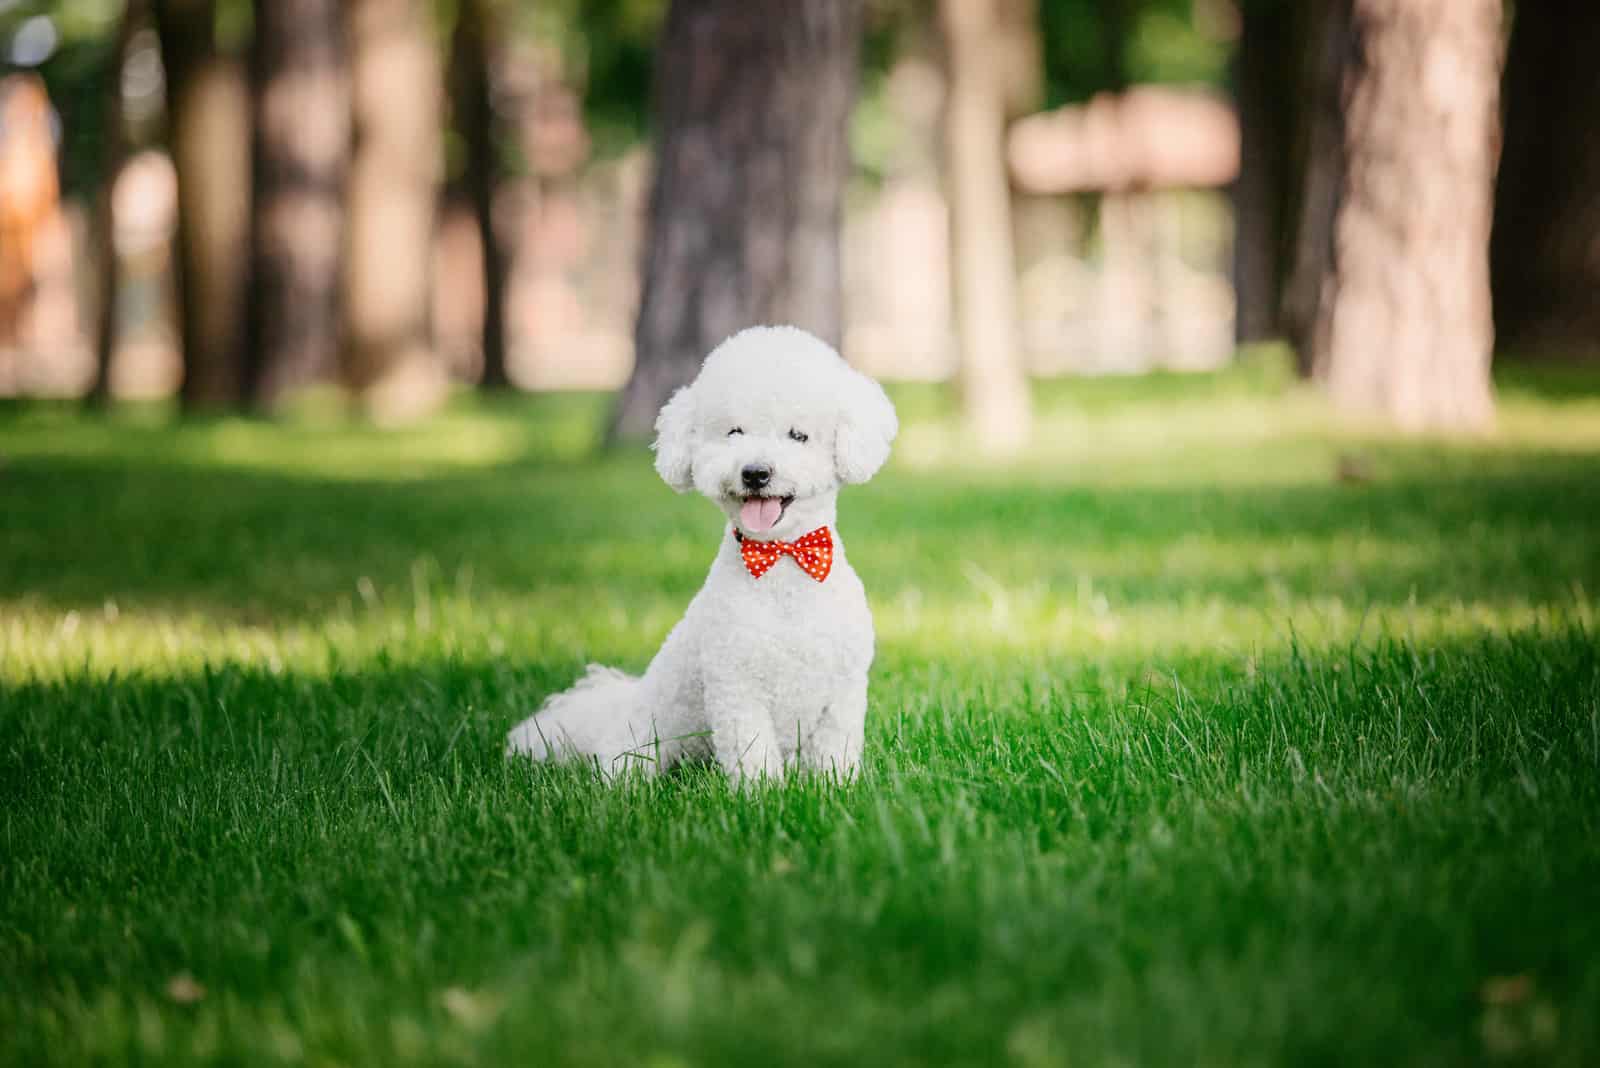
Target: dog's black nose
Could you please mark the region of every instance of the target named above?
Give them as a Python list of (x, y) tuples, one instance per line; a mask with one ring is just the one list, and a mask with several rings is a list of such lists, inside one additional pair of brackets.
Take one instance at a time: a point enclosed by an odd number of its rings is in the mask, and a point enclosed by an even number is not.
[(768, 465), (753, 464), (742, 467), (741, 478), (746, 489), (757, 491), (763, 488), (770, 482), (772, 471)]

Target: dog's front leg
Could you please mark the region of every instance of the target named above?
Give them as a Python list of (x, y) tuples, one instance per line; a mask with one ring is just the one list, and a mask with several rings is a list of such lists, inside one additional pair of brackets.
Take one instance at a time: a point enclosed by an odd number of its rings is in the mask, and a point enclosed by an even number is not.
[(743, 785), (765, 778), (776, 780), (784, 775), (784, 760), (770, 709), (749, 687), (728, 684), (708, 689), (708, 708), (714, 755), (732, 782)]
[(843, 781), (850, 781), (858, 773), (863, 753), (865, 716), (867, 701), (867, 686), (864, 678), (841, 691), (823, 710), (818, 723), (797, 754), (798, 763), (811, 770), (836, 776)]

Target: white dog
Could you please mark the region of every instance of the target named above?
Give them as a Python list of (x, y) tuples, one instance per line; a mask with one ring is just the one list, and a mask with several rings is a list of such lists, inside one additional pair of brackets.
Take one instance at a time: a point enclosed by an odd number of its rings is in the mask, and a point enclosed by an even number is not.
[(895, 410), (880, 386), (848, 366), (826, 343), (794, 327), (757, 327), (740, 332), (710, 353), (695, 381), (675, 394), (658, 415), (655, 468), (675, 491), (697, 490), (722, 507), (730, 522), (704, 584), (641, 678), (593, 664), (575, 687), (550, 697), (536, 714), (510, 732), (507, 751), (544, 759), (573, 756), (594, 761), (608, 775), (633, 766), (652, 773), (685, 760), (714, 758), (735, 781), (777, 776), (794, 767), (852, 777), (862, 757), (868, 670), (875, 650), (872, 623), (862, 584), (848, 562), (835, 527), (840, 484), (865, 482), (885, 463), (898, 428)]

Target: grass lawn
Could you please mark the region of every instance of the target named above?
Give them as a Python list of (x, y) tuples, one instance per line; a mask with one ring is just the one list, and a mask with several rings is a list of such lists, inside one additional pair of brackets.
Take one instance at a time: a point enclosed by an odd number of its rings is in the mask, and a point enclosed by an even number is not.
[(278, 425), (237, 419), (179, 425), (139, 412), (97, 420), (38, 405), (0, 411), (0, 1060), (12, 1063), (924, 1064), (1600, 1063), (1600, 396), (1557, 378), (1505, 382), (1500, 433), (1492, 441), (1408, 441), (1334, 426), (1316, 400), (1255, 363), (1216, 377), (1044, 385), (1035, 451), (999, 470), (972, 461), (938, 392), (898, 391), (906, 429), (889, 470), (843, 497), (840, 527), (872, 599), (879, 630), (864, 779), (845, 788), (807, 780), (738, 795), (711, 769), (607, 787), (574, 770), (507, 763), (504, 732), (593, 659), (640, 670), (702, 579), (721, 528), (713, 507), (662, 487), (642, 452), (592, 453), (601, 398), (553, 397), (460, 405), (420, 430), (381, 432), (308, 411)]

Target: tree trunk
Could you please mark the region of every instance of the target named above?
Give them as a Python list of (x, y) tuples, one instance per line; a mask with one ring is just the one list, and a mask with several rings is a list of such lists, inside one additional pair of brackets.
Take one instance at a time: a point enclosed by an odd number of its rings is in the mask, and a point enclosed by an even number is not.
[(1354, 0), (1352, 21), (1358, 55), (1346, 87), (1345, 175), (1335, 229), (1331, 291), (1320, 307), (1328, 346), (1316, 354), (1313, 370), (1339, 405), (1348, 410), (1379, 415), (1405, 428), (1478, 428), (1492, 421), (1493, 405), (1489, 374), (1493, 338), (1488, 273), (1488, 244), (1498, 137), (1501, 0)]
[(422, 0), (352, 0), (348, 4), (355, 148), (350, 167), (343, 298), (345, 377), (351, 387), (361, 392), (371, 414), (385, 421), (410, 419), (430, 409), (442, 398), (446, 384), (444, 368), (432, 349), (428, 318), (434, 221), (439, 191), (440, 75)]
[(215, 15), (213, 0), (157, 0), (154, 10), (166, 76), (168, 140), (177, 175), (176, 277), (184, 374), (181, 394), (184, 407), (193, 410), (234, 406), (242, 399), (242, 370), (244, 263), (238, 253), (249, 229), (249, 102), (240, 68), (215, 53), (213, 30)]
[(956, 321), (960, 350), (960, 384), (965, 418), (981, 449), (998, 452), (1013, 451), (1027, 439), (1032, 405), (1019, 351), (1015, 267), (1009, 211), (1009, 185), (1005, 169), (1003, 77), (993, 47), (998, 11), (997, 0), (941, 0), (940, 15), (948, 53), (950, 78), (945, 110), (946, 169), (949, 191)]
[(1297, 194), (1294, 235), (1288, 276), (1284, 285), (1280, 315), (1284, 332), (1296, 354), (1297, 368), (1302, 377), (1311, 377), (1318, 352), (1326, 352), (1327, 338), (1318, 331), (1327, 321), (1320, 313), (1332, 278), (1335, 227), (1345, 175), (1344, 86), (1354, 59), (1350, 0), (1318, 0), (1312, 14), (1312, 40), (1307, 50), (1299, 137), (1296, 152), (1294, 188)]
[(270, 407), (287, 390), (333, 376), (338, 365), (340, 269), (344, 224), (345, 180), (350, 147), (349, 98), (344, 28), (340, 0), (256, 0), (252, 85), (254, 117), (251, 293), (248, 306), (247, 391), (253, 404)]
[(1541, 0), (1516, 4), (1504, 84), (1506, 121), (1505, 144), (1496, 198), (1491, 260), (1496, 327), (1503, 347), (1526, 355), (1563, 357), (1600, 355), (1600, 184), (1600, 142), (1590, 129), (1600, 109), (1600, 7), (1591, 0)]
[(505, 320), (506, 258), (494, 224), (494, 197), (499, 169), (495, 149), (495, 116), (491, 91), (491, 10), (487, 10), (490, 0), (461, 0), (453, 36), (450, 78), (454, 126), (465, 146), (466, 156), (457, 194), (471, 205), (479, 234), (484, 300), (481, 342), (482, 370), (479, 385), (488, 390), (506, 389), (511, 384), (507, 373)]
[(1100, 39), (1103, 64), (1101, 75), (1101, 87), (1104, 91), (1120, 95), (1130, 87), (1127, 59), (1128, 47), (1133, 16), (1130, 6), (1138, 0), (1100, 0), (1097, 4), (1100, 26)]
[(849, 166), (846, 125), (855, 92), (861, 0), (673, 0), (658, 49), (656, 162), (633, 375), (620, 395), (611, 426), (611, 438), (647, 438), (659, 409), (672, 391), (692, 378), (709, 349), (739, 328), (762, 323), (793, 323), (839, 345), (842, 330), (841, 237), (843, 187)]
[(1295, 11), (1279, 0), (1258, 0), (1242, 7), (1242, 28), (1233, 71), (1241, 134), (1241, 168), (1233, 190), (1235, 226), (1234, 249), (1234, 278), (1236, 297), (1235, 339), (1243, 344), (1279, 337), (1281, 300), (1285, 269), (1291, 136), (1294, 123), (1293, 92), (1287, 91), (1299, 69)]
[(122, 167), (130, 151), (130, 135), (122, 101), (122, 79), (131, 40), (148, 18), (148, 0), (127, 0), (105, 73), (102, 172), (95, 200), (91, 231), (93, 244), (99, 258), (94, 266), (98, 275), (96, 321), (96, 376), (86, 400), (93, 405), (105, 405), (111, 398), (111, 375), (116, 348), (120, 340), (120, 296), (121, 264), (116, 247), (113, 191)]

